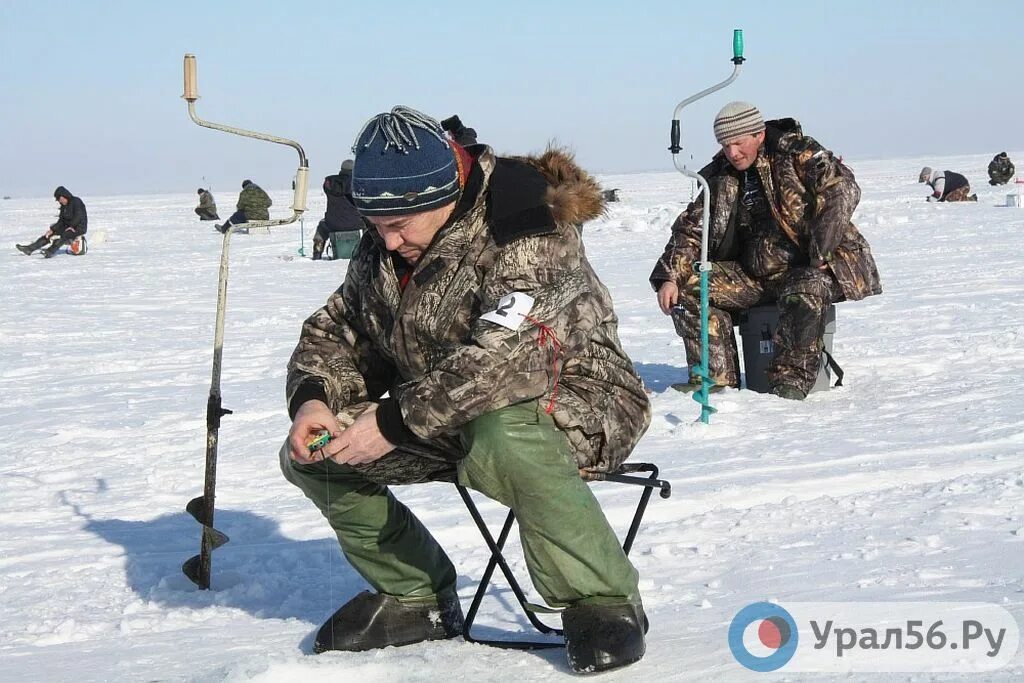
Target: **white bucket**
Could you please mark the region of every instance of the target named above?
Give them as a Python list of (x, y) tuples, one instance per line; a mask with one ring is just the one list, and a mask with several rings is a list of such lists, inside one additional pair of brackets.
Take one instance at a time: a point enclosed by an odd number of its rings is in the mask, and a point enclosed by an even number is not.
[(1024, 197), (1019, 193), (1011, 193), (1006, 195), (1006, 207), (1020, 207), (1024, 206)]

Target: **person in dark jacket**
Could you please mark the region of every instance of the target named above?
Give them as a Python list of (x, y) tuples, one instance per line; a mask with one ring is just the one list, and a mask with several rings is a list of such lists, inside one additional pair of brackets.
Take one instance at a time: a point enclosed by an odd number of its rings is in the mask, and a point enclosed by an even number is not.
[[(576, 225), (599, 216), (603, 209), (596, 181), (561, 150), (550, 150), (539, 157), (501, 158), (483, 144), (466, 149), (448, 139), (435, 119), (404, 106), (371, 118), (356, 138), (352, 196), (359, 211), (371, 224), (351, 259), (344, 283), (304, 324), (289, 364), (286, 389), (292, 425), (279, 457), (284, 476), (311, 498), (334, 529), (349, 563), (375, 591), (357, 594), (328, 619), (315, 638), (314, 651), (363, 650), (459, 636), (463, 626), (455, 566), (421, 522), (395, 498), (388, 485), (457, 480), (514, 510), (534, 587), (547, 603), (561, 609), (569, 665), (579, 673), (625, 666), (643, 657), (646, 626), (637, 575), (580, 471), (612, 472), (627, 458), (650, 422), (650, 408), (642, 383), (620, 343), (611, 297), (587, 260)], [(322, 429), (334, 437), (314, 453), (307, 444)]]
[(1005, 151), (994, 156), (988, 167), (987, 172), (990, 179), (989, 184), (994, 186), (1008, 183), (1015, 174), (1015, 167)]
[(85, 204), (80, 198), (73, 195), (63, 186), (58, 186), (54, 192), (55, 199), (60, 205), (58, 220), (50, 226), (46, 233), (33, 242), (27, 245), (16, 245), (17, 249), (28, 255), (48, 244), (43, 252), (45, 258), (51, 258), (61, 247), (73, 242), (87, 231), (87, 214)]
[(924, 167), (919, 175), (919, 183), (926, 183), (934, 192), (927, 198), (927, 202), (950, 202), (977, 201), (977, 195), (971, 194), (969, 182), (966, 177), (961, 174), (951, 171), (934, 171), (929, 167)]
[(332, 233), (341, 232), (352, 232), (358, 234), (365, 226), (362, 217), (354, 205), (351, 192), (353, 160), (349, 159), (343, 162), (338, 174), (326, 177), (323, 186), (327, 201), (326, 215), (319, 223), (313, 239), (313, 260), (319, 260)]
[(242, 182), (242, 189), (236, 207), (236, 212), (222, 225), (215, 226), (220, 232), (225, 233), (230, 226), (257, 220), (269, 220), (269, 208), (272, 204), (272, 201), (265, 191), (248, 178)]
[[(798, 122), (788, 118), (765, 122), (756, 107), (744, 102), (732, 102), (715, 117), (714, 132), (721, 149), (700, 173), (710, 186), (710, 198), (703, 193), (674, 221), (671, 238), (649, 277), (662, 312), (672, 317), (677, 333), (683, 336), (688, 366), (698, 365), (701, 357), (699, 275), (693, 265), (700, 260), (702, 227), (709, 232), (708, 259), (713, 262), (709, 277), (709, 378), (715, 385), (739, 387), (740, 377), (732, 316), (751, 307), (773, 303), (779, 307), (779, 324), (774, 339), (776, 353), (767, 371), (772, 393), (786, 399), (803, 400), (815, 382), (822, 358), (821, 347), (827, 309), (832, 302), (858, 300), (882, 292), (879, 277), (868, 243), (850, 220), (861, 195), (852, 171), (813, 138), (804, 135)], [(702, 226), (704, 201), (710, 201), (710, 226)], [(690, 384), (674, 387), (696, 389), (700, 384), (692, 374)]]
[(198, 188), (197, 192), (199, 196), (199, 204), (194, 210), (199, 217), (201, 221), (215, 220), (219, 220), (219, 217), (214, 199), (210, 191), (203, 188)]

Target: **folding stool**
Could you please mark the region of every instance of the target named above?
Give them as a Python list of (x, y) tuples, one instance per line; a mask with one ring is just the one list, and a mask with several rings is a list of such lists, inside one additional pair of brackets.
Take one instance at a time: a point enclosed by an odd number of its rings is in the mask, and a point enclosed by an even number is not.
[[(540, 633), (562, 636), (562, 630), (546, 624), (538, 617), (537, 613), (558, 613), (558, 610), (530, 603), (503, 555), (503, 550), (515, 520), (514, 512), (510, 509), (497, 539), (492, 535), (467, 489), (456, 482), (456, 487), (490, 551), (491, 556), (481, 577), (478, 587), (465, 617), (463, 635), (465, 641), (503, 648), (528, 650), (561, 647), (565, 646), (563, 640), (536, 641), (532, 640), (498, 640), (477, 638), (472, 635), (472, 626), (481, 603), (488, 590), (495, 567), (500, 568), (516, 599), (531, 625)], [(659, 488), (661, 497), (667, 499), (671, 494), (671, 483), (658, 479), (658, 468), (652, 463), (625, 463), (612, 473), (581, 471), (581, 476), (587, 481), (606, 481), (644, 487), (623, 544), (623, 550), (628, 555), (637, 534), (653, 490)], [(639, 472), (647, 472), (648, 476), (630, 476)]]

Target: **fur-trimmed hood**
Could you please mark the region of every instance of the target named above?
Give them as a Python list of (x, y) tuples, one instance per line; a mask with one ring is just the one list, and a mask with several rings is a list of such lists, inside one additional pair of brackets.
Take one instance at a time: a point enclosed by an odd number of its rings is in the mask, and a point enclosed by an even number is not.
[(599, 183), (576, 163), (573, 153), (564, 148), (550, 146), (542, 154), (535, 156), (514, 157), (537, 169), (544, 177), (549, 185), (544, 199), (557, 223), (581, 224), (599, 217), (605, 213), (606, 208)]

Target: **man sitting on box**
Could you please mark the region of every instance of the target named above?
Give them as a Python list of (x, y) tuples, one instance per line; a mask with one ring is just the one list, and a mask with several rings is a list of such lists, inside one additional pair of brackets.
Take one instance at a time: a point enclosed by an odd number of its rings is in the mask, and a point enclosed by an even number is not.
[[(821, 343), (827, 309), (832, 302), (860, 299), (881, 292), (878, 273), (868, 244), (850, 220), (861, 193), (850, 169), (812, 138), (803, 134), (799, 122), (790, 118), (765, 122), (756, 107), (740, 101), (727, 104), (715, 117), (714, 132), (721, 149), (700, 173), (710, 187), (709, 259), (714, 264), (709, 276), (709, 370), (714, 387), (740, 387), (738, 356), (733, 331), (733, 315), (754, 306), (777, 303), (780, 316), (774, 339), (776, 354), (767, 371), (772, 393), (787, 399), (804, 399), (814, 384), (821, 362)], [(677, 332), (684, 338), (688, 366), (700, 363), (699, 273), (694, 266), (700, 259), (703, 203), (706, 199), (702, 193), (673, 223), (671, 236), (650, 277), (662, 312), (672, 316)], [(672, 385), (679, 390), (695, 390), (701, 386), (700, 378), (691, 375), (689, 383)]]

